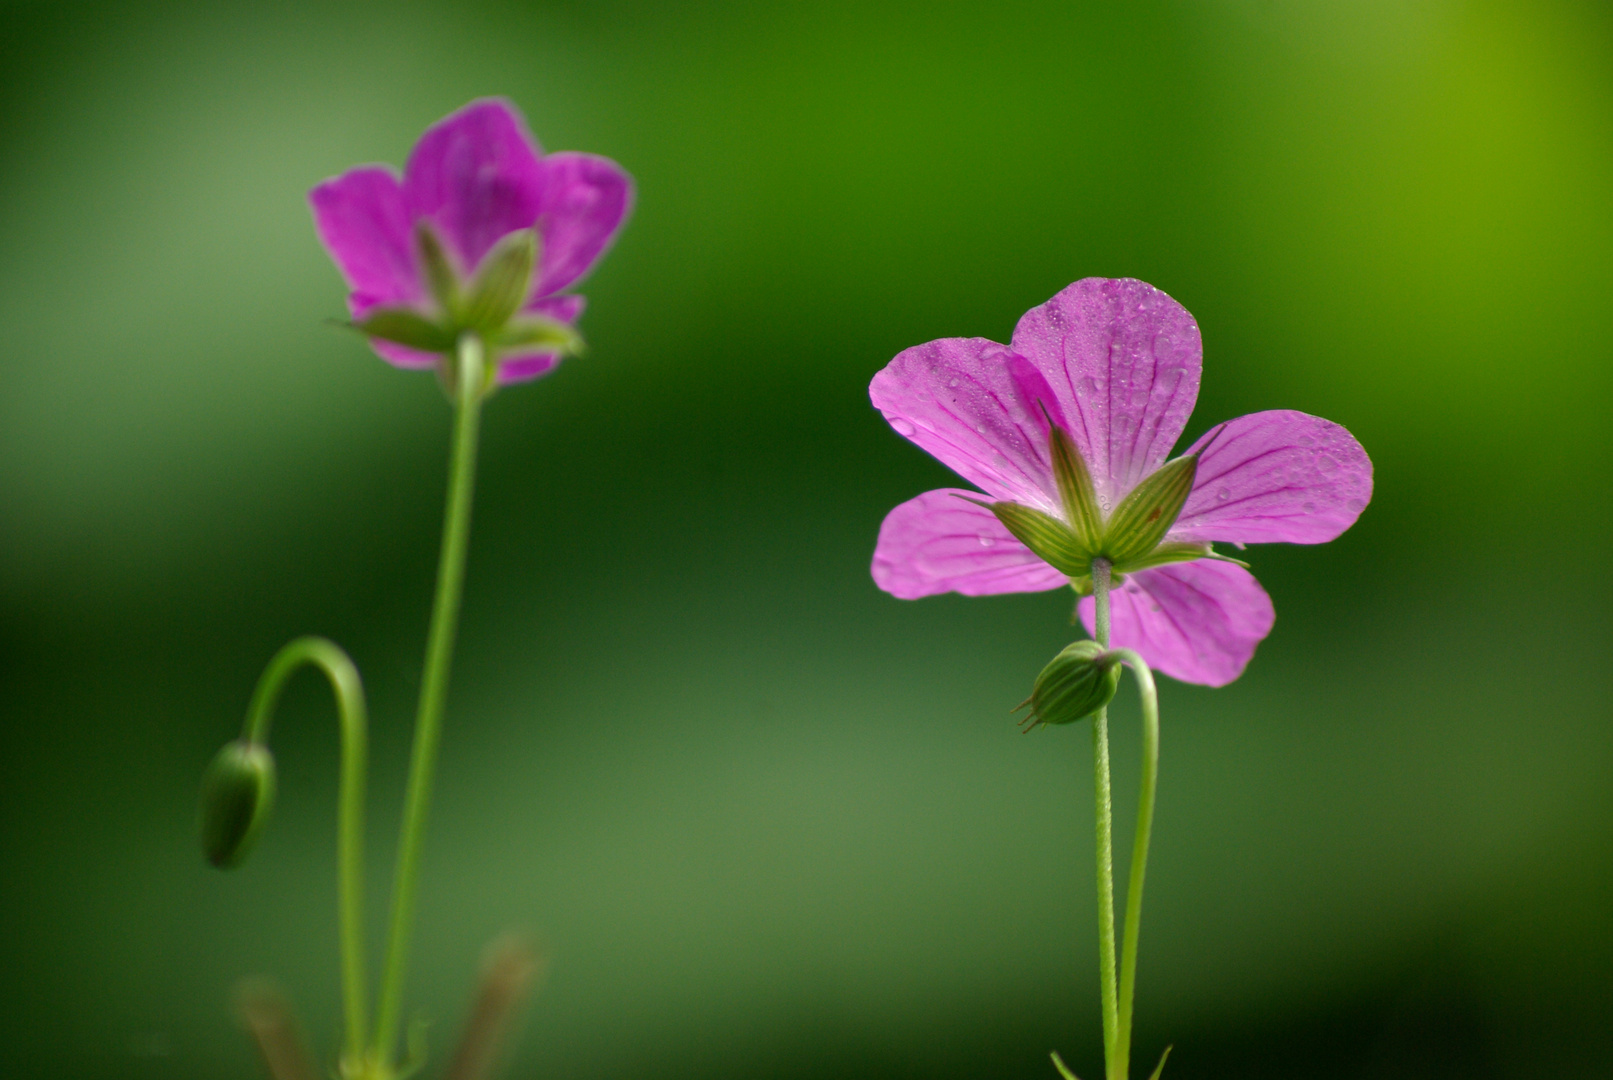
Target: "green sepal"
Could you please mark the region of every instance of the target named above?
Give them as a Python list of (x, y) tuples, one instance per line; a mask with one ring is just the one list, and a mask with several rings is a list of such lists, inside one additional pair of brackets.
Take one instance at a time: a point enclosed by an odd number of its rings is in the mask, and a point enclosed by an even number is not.
[(1166, 1062), (1173, 1047), (1169, 1044), (1164, 1050), (1158, 1063), (1155, 1069), (1150, 1075), (1149, 1080), (1159, 1080)]
[(1097, 502), (1094, 483), (1084, 460), (1068, 435), (1048, 417), (1050, 428), (1051, 457), (1056, 484), (1073, 534), (1077, 542), (1089, 555), (1098, 551), (1104, 534), (1103, 518)]
[(1153, 552), (1178, 517), (1192, 489), (1196, 474), (1197, 456), (1185, 456), (1166, 463), (1139, 484), (1118, 506), (1109, 520), (1105, 534), (1103, 552), (1116, 567), (1122, 567)]
[(266, 746), (245, 740), (237, 740), (224, 745), (209, 765), (203, 777), (199, 808), (199, 827), (204, 855), (215, 868), (227, 869), (240, 865), (251, 852), (272, 808), (275, 790), (275, 768), (273, 758)]
[(575, 355), (583, 351), (584, 343), (581, 335), (572, 327), (563, 322), (545, 317), (528, 315), (512, 319), (492, 338), (491, 345), (501, 349), (531, 349)]
[[(1092, 574), (1088, 573), (1071, 578), (1069, 584), (1073, 591), (1080, 597), (1088, 597), (1094, 595), (1095, 587)], [(1124, 574), (1115, 573), (1112, 569), (1110, 583), (1111, 591), (1119, 589), (1126, 579)], [(1075, 625), (1076, 619), (1072, 615), (1071, 625)]]
[(366, 319), (350, 324), (364, 335), (428, 353), (446, 353), (452, 350), (457, 338), (451, 328), (440, 325), (412, 310), (400, 308), (383, 308), (373, 311)]
[(461, 327), (476, 330), (486, 339), (493, 339), (518, 311), (527, 298), (538, 253), (538, 241), (533, 229), (523, 229), (509, 234), (500, 239), (485, 257), (468, 290), (457, 319)]
[(1084, 550), (1068, 526), (1045, 512), (1008, 501), (989, 503), (968, 499), (991, 510), (1012, 535), (1038, 556), (1068, 577), (1074, 577), (1090, 573), (1090, 554)]
[(1095, 641), (1083, 640), (1069, 645), (1047, 664), (1037, 678), (1031, 695), (1023, 705), (1030, 705), (1031, 724), (1062, 725), (1085, 719), (1107, 705), (1115, 695), (1120, 677), (1120, 659)]
[(1052, 1060), (1057, 1070), (1063, 1078), (1063, 1080), (1078, 1080), (1078, 1077), (1067, 1067), (1058, 1053), (1054, 1050), (1051, 1054)]
[(1157, 566), (1180, 562), (1192, 561), (1213, 556), (1209, 543), (1169, 542), (1160, 544), (1145, 554), (1122, 563), (1116, 561), (1115, 570), (1132, 573)]
[(428, 224), (423, 221), (416, 225), (415, 237), (422, 269), (432, 295), (442, 312), (452, 320), (456, 317), (461, 305), (461, 299), (458, 277), (440, 240)]

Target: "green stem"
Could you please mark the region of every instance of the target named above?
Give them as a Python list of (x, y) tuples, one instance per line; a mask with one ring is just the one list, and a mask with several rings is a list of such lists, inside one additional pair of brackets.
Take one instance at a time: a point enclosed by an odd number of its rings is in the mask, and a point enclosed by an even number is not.
[[(1107, 708), (1102, 708), (1093, 717), (1096, 865), (1097, 874), (1101, 999), (1106, 1068), (1109, 1080), (1125, 1080), (1124, 1049), (1121, 1044), (1117, 1000), (1113, 869), (1111, 773), (1108, 735)], [(1093, 559), (1092, 576), (1094, 586), (1096, 639), (1104, 648), (1108, 647), (1110, 635), (1110, 601), (1111, 567), (1108, 560)]]
[(358, 671), (348, 656), (336, 644), (319, 637), (301, 637), (287, 644), (273, 657), (260, 678), (249, 706), (242, 739), (259, 745), (267, 742), (274, 708), (290, 675), (304, 665), (313, 665), (324, 671), (336, 699), (341, 735), (341, 757), (338, 826), (338, 896), (345, 1023), (345, 1060), (357, 1062), (361, 1057), (366, 1026), (365, 951), (363, 884), (363, 822), (367, 750), (365, 697)]
[(390, 1074), (401, 1013), (401, 1000), (417, 884), (424, 825), (428, 810), (461, 598), (468, 539), (481, 403), (486, 383), (482, 343), (469, 332), (460, 338), (453, 367), (456, 405), (442, 543), (434, 604), (430, 623), (394, 883), (388, 942), (373, 1053), (381, 1074)]
[(1159, 726), (1157, 693), (1151, 670), (1141, 656), (1129, 649), (1120, 649), (1115, 651), (1122, 661), (1130, 665), (1137, 680), (1141, 699), (1143, 723), (1143, 766), (1137, 818), (1127, 894), (1119, 989), (1119, 1026), (1120, 1076), (1125, 1077), (1128, 1066), (1142, 897), (1157, 783), (1159, 748)]

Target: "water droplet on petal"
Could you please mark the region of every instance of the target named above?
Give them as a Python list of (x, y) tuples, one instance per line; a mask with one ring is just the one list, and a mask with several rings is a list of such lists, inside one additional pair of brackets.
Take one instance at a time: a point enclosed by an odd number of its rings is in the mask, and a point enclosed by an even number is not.
[(892, 418), (889, 422), (894, 430), (900, 435), (906, 438), (911, 438), (915, 435), (915, 430), (912, 424), (906, 420), (901, 418)]
[(988, 548), (994, 546), (996, 542), (995, 538), (987, 536), (981, 536), (978, 538), (980, 546)]
[(1315, 441), (1311, 436), (1300, 436), (1297, 441), (1298, 445), (1305, 447), (1313, 446)]
[(1358, 499), (1350, 499), (1346, 504), (1349, 510), (1353, 512), (1360, 512), (1364, 507), (1364, 500)]
[(1229, 488), (1225, 487), (1222, 487), (1218, 489), (1216, 496), (1218, 500), (1225, 500), (1229, 498), (1231, 493)]
[(1312, 502), (1305, 502), (1303, 505), (1303, 509), (1305, 513), (1316, 513), (1316, 505)]

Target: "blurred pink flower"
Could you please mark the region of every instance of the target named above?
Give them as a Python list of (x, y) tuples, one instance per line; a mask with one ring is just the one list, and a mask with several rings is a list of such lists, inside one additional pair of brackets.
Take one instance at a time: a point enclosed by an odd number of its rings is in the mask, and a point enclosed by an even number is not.
[[(543, 155), (514, 106), (500, 98), (474, 101), (428, 129), (412, 151), (401, 178), (387, 165), (362, 166), (319, 184), (308, 194), (319, 235), (350, 286), (349, 308), (356, 321), (379, 309), (407, 308), (431, 319), (438, 316), (416, 232), (424, 224), (440, 242), (460, 279), (469, 279), (496, 243), (519, 229), (535, 231), (539, 255), (518, 313), (572, 324), (583, 311), (584, 297), (560, 292), (580, 279), (606, 251), (634, 201), (632, 179), (613, 160), (570, 151)], [(514, 382), (546, 374), (560, 359), (559, 352), (512, 348), (496, 356), (499, 381)], [(402, 368), (430, 368), (441, 356), (372, 338), (377, 353)]]
[[(869, 396), (894, 429), (995, 499), (1071, 522), (1055, 474), (1050, 423), (1067, 435), (1089, 472), (1099, 513), (1106, 518), (1166, 461), (1196, 402), (1202, 362), (1199, 330), (1191, 315), (1165, 293), (1137, 280), (1089, 278), (1073, 284), (1020, 319), (1008, 348), (981, 338), (939, 340), (905, 350), (872, 380)], [(1339, 535), (1354, 522), (1372, 495), (1372, 463), (1344, 427), (1297, 411), (1275, 410), (1243, 416), (1211, 430), (1186, 452), (1198, 457), (1192, 483), (1151, 564), (1127, 574), (1113, 592), (1112, 646), (1136, 649), (1153, 667), (1183, 681), (1219, 687), (1237, 678), (1274, 622), (1271, 600), (1247, 569), (1211, 554), (1211, 541), (1321, 543)], [(1025, 546), (975, 491), (941, 488), (893, 508), (881, 527), (871, 570), (878, 587), (904, 600), (951, 591), (969, 595), (1049, 590), (1072, 582), (1071, 577)], [(1082, 621), (1093, 631), (1094, 600), (1088, 595), (1078, 603)]]

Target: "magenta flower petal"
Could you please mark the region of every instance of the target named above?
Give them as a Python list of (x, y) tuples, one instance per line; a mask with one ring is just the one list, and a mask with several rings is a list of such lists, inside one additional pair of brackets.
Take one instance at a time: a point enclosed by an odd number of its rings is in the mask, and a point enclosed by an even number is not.
[(1372, 465), (1363, 448), (1342, 426), (1298, 411), (1274, 410), (1243, 416), (1205, 434), (1188, 452), (1207, 446), (1200, 457), (1194, 486), (1170, 538), (1194, 541), (1321, 543), (1335, 538), (1356, 521), (1372, 494)]
[(904, 350), (872, 379), (869, 397), (897, 433), (909, 439), (996, 499), (1010, 500), (1052, 512), (1057, 510), (1044, 421), (1027, 393), (1027, 382), (1014, 377), (1014, 353), (1004, 346), (980, 338), (939, 340)]
[(403, 180), (404, 198), (411, 217), (430, 219), (463, 262), (462, 270), (473, 270), (493, 244), (512, 231), (532, 227), (538, 218), (544, 187), (544, 172), (537, 145), (512, 106), (499, 98), (474, 101), (428, 129), (409, 156)]
[(562, 296), (553, 296), (536, 299), (526, 304), (523, 310), (528, 313), (540, 315), (570, 324), (575, 322), (580, 316), (586, 304), (586, 298), (580, 295), (571, 294)]
[(414, 255), (410, 221), (400, 184), (392, 171), (382, 166), (363, 166), (319, 184), (308, 194), (318, 234), (350, 285), (349, 306), (355, 319), (380, 305), (416, 303), (422, 296)]
[(912, 599), (952, 591), (972, 596), (1047, 590), (1066, 585), (1066, 578), (1013, 538), (991, 511), (956, 496), (978, 498), (980, 493), (955, 489), (929, 491), (892, 509), (881, 526), (872, 565), (872, 575), (878, 587), (899, 598)]
[[(1224, 686), (1238, 677), (1274, 623), (1274, 611), (1270, 598), (1249, 571), (1229, 562), (1199, 561), (1157, 567), (1136, 573), (1112, 594), (1112, 646), (1137, 650), (1154, 668), (1184, 682), (1213, 686)], [(1095, 635), (1095, 600), (1089, 597), (1080, 600), (1079, 611), (1084, 626)]]
[(546, 296), (565, 288), (587, 273), (608, 247), (630, 211), (634, 194), (631, 178), (614, 161), (596, 155), (562, 151), (545, 157), (538, 226), (542, 242), (542, 260), (537, 295)]
[(1099, 497), (1107, 510), (1167, 459), (1195, 404), (1200, 381), (1202, 350), (1199, 330), (1190, 313), (1163, 292), (1139, 280), (1087, 278), (1068, 286), (1046, 303), (1025, 313), (1015, 328), (1011, 345), (1047, 378), (1062, 407), (1072, 438), (1091, 470)]

